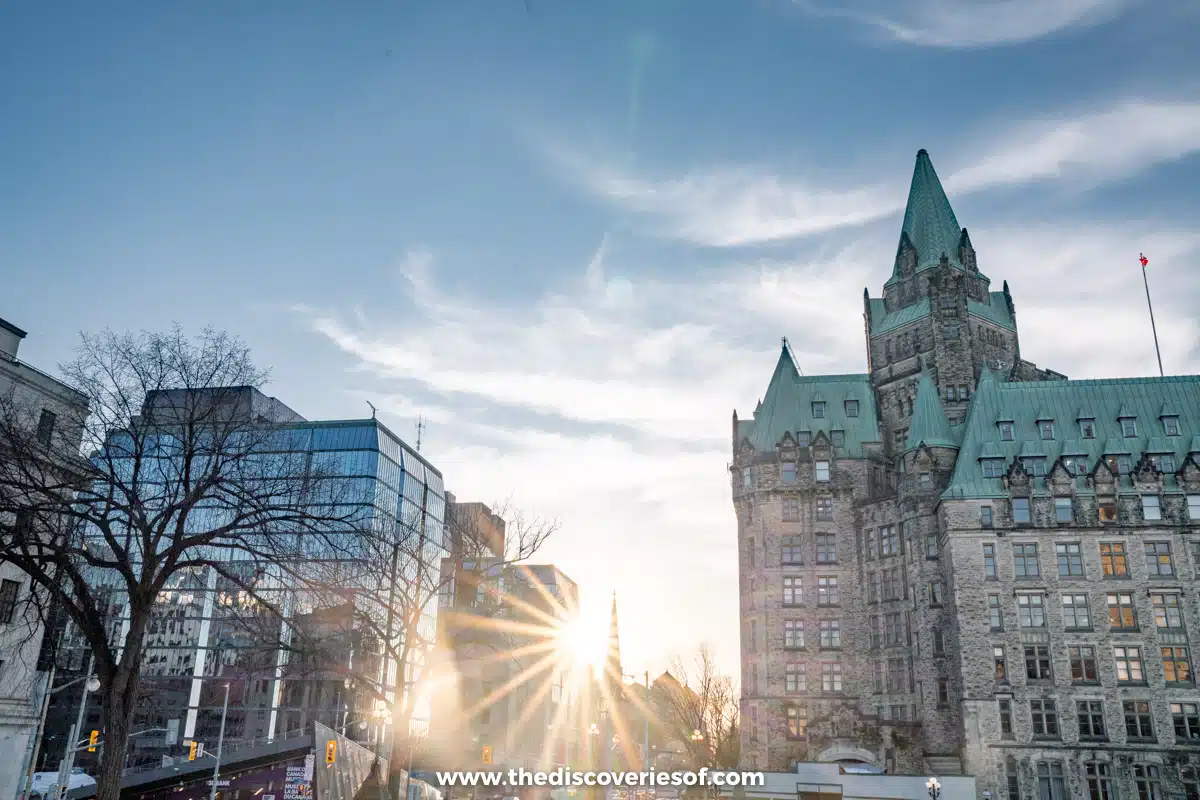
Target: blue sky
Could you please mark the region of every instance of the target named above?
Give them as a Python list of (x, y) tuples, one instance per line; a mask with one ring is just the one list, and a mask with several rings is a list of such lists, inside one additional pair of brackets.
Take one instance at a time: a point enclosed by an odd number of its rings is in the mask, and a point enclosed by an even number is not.
[(1154, 363), (1135, 257), (1148, 254), (1168, 372), (1196, 372), (1200, 279), (1200, 64), (1194, 54), (1200, 14), (1195, 4), (1124, 0), (373, 0), (361, 2), (68, 2), (17, 0), (0, 5), (0, 316), (30, 331), (21, 356), (44, 369), (68, 357), (80, 330), (218, 326), (239, 333), (273, 372), (271, 392), (310, 418), (364, 417), (368, 398), (397, 433), (410, 438), (418, 413), (429, 420), (423, 449), (461, 498), (506, 499), (531, 513), (559, 517), (564, 529), (543, 553), (583, 585), (587, 613), (600, 624), (612, 589), (619, 592), (626, 666), (640, 671), (707, 640), (730, 668), (737, 657), (736, 532), (727, 476), (730, 410), (748, 414), (764, 390), (785, 334), (806, 373), (864, 371), (861, 293), (889, 277), (914, 154), (927, 147), (995, 289), (1007, 278), (1016, 300), (1024, 357), (1076, 377), (1150, 374)]

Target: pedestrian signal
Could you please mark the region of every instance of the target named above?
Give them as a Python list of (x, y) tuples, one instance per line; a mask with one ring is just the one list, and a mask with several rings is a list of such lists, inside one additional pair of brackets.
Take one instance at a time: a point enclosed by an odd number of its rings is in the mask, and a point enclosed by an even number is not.
[(92, 730), (89, 737), (89, 743), (88, 752), (96, 752), (96, 746), (98, 742), (100, 732), (97, 730)]
[(196, 741), (191, 741), (188, 743), (189, 747), (189, 751), (188, 760), (193, 761), (197, 758), (198, 742)]
[(482, 749), (482, 763), (490, 765), (493, 764), (493, 752), (491, 747), (485, 746)]
[(331, 740), (326, 743), (325, 752), (325, 761), (328, 765), (334, 763), (336, 758), (336, 750), (337, 744), (336, 740)]

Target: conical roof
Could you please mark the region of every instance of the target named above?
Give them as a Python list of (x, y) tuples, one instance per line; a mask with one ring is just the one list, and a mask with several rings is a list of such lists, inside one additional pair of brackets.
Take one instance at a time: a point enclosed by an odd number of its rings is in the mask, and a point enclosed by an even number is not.
[(959, 249), (963, 233), (926, 150), (921, 149), (917, 155), (901, 233), (901, 248), (906, 237), (917, 252), (917, 271), (937, 265), (944, 253), (951, 263), (962, 268)]
[(944, 411), (936, 387), (926, 371), (920, 379), (912, 416), (912, 421), (905, 448), (905, 452), (915, 449), (923, 443), (931, 447), (949, 447), (954, 448), (958, 446)]

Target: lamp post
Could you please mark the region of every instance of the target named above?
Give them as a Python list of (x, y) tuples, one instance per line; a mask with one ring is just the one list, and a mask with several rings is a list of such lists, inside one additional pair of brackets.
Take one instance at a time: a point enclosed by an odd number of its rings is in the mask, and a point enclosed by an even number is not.
[(94, 652), (89, 655), (84, 686), (76, 721), (73, 725), (68, 739), (66, 753), (60, 766), (59, 779), (56, 796), (65, 798), (68, 790), (70, 777), (73, 771), (74, 757), (78, 747), (79, 733), (83, 723), (88, 694), (99, 690), (100, 686), (99, 680), (92, 672), (94, 665)]
[(224, 698), (223, 705), (217, 750), (213, 772), (212, 783), (210, 790), (209, 800), (215, 800), (217, 789), (218, 776), (220, 768), (226, 720), (229, 699), (230, 685), (227, 681), (224, 686)]
[(941, 786), (936, 777), (930, 777), (926, 784), (929, 797), (933, 800), (938, 800), (941, 792)]

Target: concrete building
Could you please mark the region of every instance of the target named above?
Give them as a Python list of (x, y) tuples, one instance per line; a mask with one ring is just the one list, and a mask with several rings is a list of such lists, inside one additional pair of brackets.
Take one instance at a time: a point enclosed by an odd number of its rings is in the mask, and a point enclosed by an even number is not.
[[(719, 796), (739, 800), (853, 800), (930, 800), (927, 778), (873, 774), (828, 763), (798, 763), (792, 772), (765, 772), (763, 785), (719, 790)], [(977, 797), (974, 779), (967, 777), (939, 778), (939, 800), (973, 800)]]
[(739, 524), (744, 766), (786, 770), (795, 761), (864, 762), (900, 774), (970, 774), (994, 798), (1200, 797), (1200, 699), (1190, 663), (1200, 624), (1194, 581), (1200, 573), (1200, 376), (1074, 381), (1023, 359), (1011, 291), (993, 291), (924, 151), (919, 152), (893, 269), (879, 299), (864, 291), (867, 373), (801, 377), (785, 344), (765, 395), (750, 420), (733, 419), (732, 493)]
[[(44, 630), (38, 616), (27, 606), (31, 584), (30, 578), (11, 564), (0, 562), (0, 798), (15, 797), (24, 787), (24, 777), (35, 748), (44, 699), (53, 676), (50, 654), (53, 642), (43, 642)], [(0, 318), (0, 410), (6, 425), (12, 423), (48, 447), (79, 450), (87, 408), (86, 398), (67, 385), (17, 358), (19, 345), (27, 333)], [(20, 513), (21, 498), (0, 498), (0, 526), (13, 529), (36, 526), (38, 522)]]

